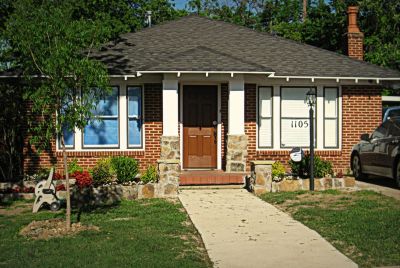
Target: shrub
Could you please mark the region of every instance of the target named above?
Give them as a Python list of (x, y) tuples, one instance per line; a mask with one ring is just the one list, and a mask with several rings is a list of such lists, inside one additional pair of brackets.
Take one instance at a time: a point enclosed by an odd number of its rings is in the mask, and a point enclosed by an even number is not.
[(73, 159), (69, 164), (68, 162), (68, 170), (69, 174), (72, 174), (76, 172), (76, 171), (83, 172), (83, 168), (77, 164), (78, 160), (77, 159)]
[(112, 157), (111, 160), (112, 167), (115, 171), (117, 177), (117, 181), (120, 183), (132, 181), (134, 181), (136, 176), (138, 172), (138, 164), (137, 160), (134, 159), (129, 157), (121, 156), (117, 156), (119, 157)]
[[(314, 176), (318, 178), (320, 178), (324, 177), (329, 174), (332, 175), (333, 173), (332, 167), (332, 163), (331, 162), (327, 160), (323, 160), (318, 156), (314, 156)], [(308, 177), (310, 173), (309, 166), (310, 168), (310, 157), (308, 153), (300, 162), (295, 162), (291, 160), (289, 162), (290, 168), (291, 166), (292, 173), (297, 175), (301, 177)]]
[(284, 177), (285, 173), (285, 169), (282, 163), (278, 161), (276, 161), (272, 166), (272, 178), (278, 178), (282, 179)]
[(111, 164), (111, 158), (103, 158), (98, 161), (95, 166), (91, 169), (91, 173), (94, 183), (94, 184), (99, 185), (106, 184), (112, 182), (115, 175), (115, 172)]
[(79, 172), (81, 171), (75, 171), (72, 175), (71, 173), (71, 177), (74, 177), (76, 180), (75, 185), (80, 189), (91, 186), (93, 183), (92, 177), (88, 171)]
[(157, 171), (155, 166), (149, 165), (146, 170), (143, 175), (142, 175), (140, 180), (145, 184), (152, 182), (156, 182), (158, 177)]

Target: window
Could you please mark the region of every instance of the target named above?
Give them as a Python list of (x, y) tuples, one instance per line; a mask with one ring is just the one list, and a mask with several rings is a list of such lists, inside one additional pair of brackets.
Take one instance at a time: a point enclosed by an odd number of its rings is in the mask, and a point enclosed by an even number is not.
[[(69, 130), (67, 123), (62, 126), (62, 131), (64, 138), (65, 147), (69, 149), (75, 148), (74, 147), (74, 143), (75, 145), (74, 138), (75, 140), (75, 135), (74, 131)], [(69, 92), (70, 95), (66, 98), (67, 101), (61, 110), (61, 114), (64, 114), (70, 106), (71, 105), (73, 104), (73, 100), (72, 95), (76, 93), (76, 91), (74, 90)], [(58, 145), (60, 149), (62, 148), (61, 137), (59, 137), (58, 142), (59, 145)]]
[[(74, 146), (74, 140), (75, 136), (73, 131), (68, 130), (68, 127), (64, 126), (63, 125), (62, 130), (64, 138), (65, 146), (67, 148), (73, 148)], [(59, 148), (62, 148), (61, 139), (59, 141)]]
[(142, 114), (142, 88), (139, 86), (128, 86), (128, 147), (132, 148), (133, 147), (142, 147), (142, 125), (143, 121)]
[(83, 147), (102, 147), (117, 148), (119, 145), (119, 107), (118, 103), (119, 95), (119, 87), (112, 87), (112, 91), (110, 95), (101, 100), (97, 103), (96, 108), (92, 111), (95, 116), (98, 120), (93, 120), (89, 121), (87, 126), (85, 127), (83, 137)]
[[(311, 88), (283, 87), (281, 90), (281, 148), (304, 147), (309, 147), (310, 131), (309, 112), (309, 108), (306, 101), (306, 94)], [(316, 105), (314, 108), (314, 120), (315, 118)], [(317, 129), (315, 126), (314, 131)], [(313, 144), (316, 144), (315, 140)]]
[(259, 87), (258, 90), (258, 143), (260, 148), (271, 148), (272, 146), (272, 91), (272, 87)]
[(338, 108), (338, 88), (324, 88), (324, 148), (338, 148)]

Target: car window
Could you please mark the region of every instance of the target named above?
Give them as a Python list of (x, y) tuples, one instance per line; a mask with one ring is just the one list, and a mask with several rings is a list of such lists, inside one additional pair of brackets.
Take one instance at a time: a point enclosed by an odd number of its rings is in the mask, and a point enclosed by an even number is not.
[(371, 138), (374, 139), (384, 138), (386, 136), (387, 132), (390, 123), (391, 122), (387, 121), (383, 123), (372, 133)]
[(388, 136), (400, 136), (400, 122), (396, 121), (392, 121), (392, 124), (390, 124)]
[(388, 117), (393, 118), (391, 117), (396, 117), (400, 116), (400, 109), (393, 109), (395, 110), (390, 110), (388, 114)]

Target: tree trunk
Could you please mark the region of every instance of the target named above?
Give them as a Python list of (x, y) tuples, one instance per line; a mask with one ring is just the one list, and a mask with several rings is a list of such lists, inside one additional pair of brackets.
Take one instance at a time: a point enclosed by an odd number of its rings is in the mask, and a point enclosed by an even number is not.
[(307, 16), (307, 0), (303, 0), (303, 22), (306, 20)]
[(71, 222), (71, 210), (70, 193), (69, 176), (67, 160), (67, 156), (63, 133), (61, 133), (61, 140), (63, 156), (63, 161), (65, 174), (66, 196), (66, 229), (69, 230), (70, 230)]

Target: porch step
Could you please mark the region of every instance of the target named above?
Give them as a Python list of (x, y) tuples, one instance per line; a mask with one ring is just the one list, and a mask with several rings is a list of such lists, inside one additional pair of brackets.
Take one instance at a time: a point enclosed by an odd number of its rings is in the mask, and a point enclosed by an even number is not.
[(244, 178), (248, 173), (227, 173), (222, 171), (216, 170), (218, 171), (185, 171), (181, 173), (179, 185), (181, 186), (186, 185), (225, 185), (244, 184)]

